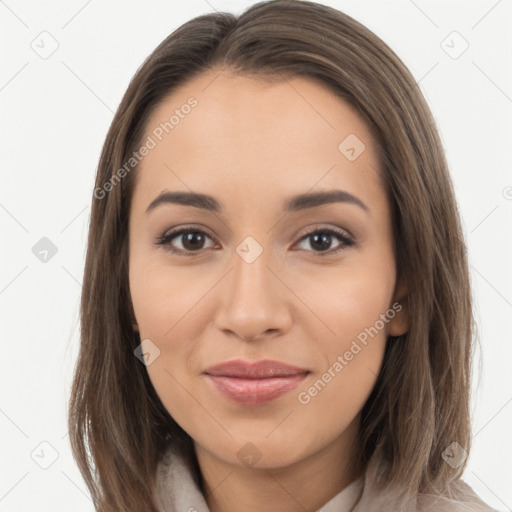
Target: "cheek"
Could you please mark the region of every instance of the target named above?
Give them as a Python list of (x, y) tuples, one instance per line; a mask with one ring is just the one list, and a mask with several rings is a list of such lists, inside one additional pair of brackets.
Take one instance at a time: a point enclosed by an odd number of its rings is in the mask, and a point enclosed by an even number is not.
[[(168, 411), (179, 423), (182, 416), (186, 416), (193, 423), (198, 411), (189, 393), (193, 391), (190, 385), (190, 378), (199, 373), (198, 361), (193, 356), (202, 332), (214, 313), (212, 307), (214, 303), (208, 296), (219, 280), (216, 276), (197, 267), (177, 267), (173, 269), (166, 265), (152, 264), (146, 260), (140, 264), (133, 257), (130, 268), (130, 291), (141, 340), (149, 339), (157, 347), (159, 356), (147, 367), (148, 374), (157, 394)], [(199, 414), (196, 419), (201, 419)]]
[[(215, 284), (218, 279), (206, 270), (198, 267), (181, 267), (171, 268), (167, 265), (150, 261), (134, 260), (130, 266), (130, 292), (135, 313), (142, 337), (154, 338), (159, 340), (176, 338), (176, 332), (182, 329), (182, 325), (193, 326), (199, 323), (191, 321), (205, 308), (206, 301), (201, 300)], [(188, 330), (188, 336), (194, 334)]]
[[(324, 290), (323, 296), (316, 293), (316, 311), (329, 328), (328, 335), (310, 337), (316, 343), (315, 352), (320, 355), (318, 370), (297, 392), (298, 413), (295, 418), (301, 418), (301, 428), (314, 432), (320, 429), (324, 436), (333, 438), (346, 428), (361, 410), (374, 387), (383, 361), (387, 337), (387, 323), (380, 318), (386, 313), (391, 290), (385, 280), (376, 281), (376, 276), (368, 273), (358, 275), (353, 273), (338, 280), (338, 284), (329, 284)], [(317, 425), (320, 420), (321, 428)]]
[(332, 354), (349, 349), (352, 340), (358, 339), (362, 342), (374, 338), (386, 338), (388, 322), (381, 320), (389, 308), (393, 290), (394, 276), (392, 272), (378, 266), (362, 265), (342, 267), (338, 270), (330, 269), (330, 273), (322, 269), (323, 275), (310, 276), (304, 286), (304, 296), (316, 316), (320, 318), (327, 329), (328, 336), (318, 337), (318, 350)]
[[(374, 386), (382, 364), (386, 345), (388, 324), (395, 312), (389, 309), (393, 288), (394, 274), (381, 267), (368, 265), (339, 271), (336, 278), (309, 280), (318, 284), (308, 294), (308, 303), (327, 328), (322, 330), (322, 335), (310, 333), (310, 338), (315, 345), (315, 352), (321, 355), (317, 374), (301, 388), (298, 402), (324, 416), (327, 423), (331, 421), (333, 426), (357, 413), (363, 405)], [(336, 404), (336, 408), (331, 408), (331, 404)]]

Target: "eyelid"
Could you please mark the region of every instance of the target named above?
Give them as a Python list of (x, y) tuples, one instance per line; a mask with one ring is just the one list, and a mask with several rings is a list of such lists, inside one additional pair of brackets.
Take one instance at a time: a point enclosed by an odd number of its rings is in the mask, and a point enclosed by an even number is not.
[(341, 242), (341, 247), (324, 251), (313, 251), (309, 250), (305, 252), (321, 257), (325, 257), (337, 255), (341, 252), (356, 244), (355, 238), (346, 230), (338, 227), (317, 226), (312, 228), (302, 235), (296, 243), (295, 245), (301, 242), (316, 233), (329, 233), (329, 235), (337, 237)]
[(206, 235), (216, 243), (219, 243), (214, 236), (210, 234), (208, 229), (202, 226), (201, 227), (184, 225), (179, 227), (167, 230), (162, 236), (157, 237), (154, 243), (157, 246), (161, 246), (169, 252), (180, 255), (181, 254), (188, 256), (195, 256), (200, 254), (205, 251), (202, 249), (196, 252), (190, 251), (186, 251), (182, 249), (171, 249), (169, 245), (171, 240), (178, 237), (183, 234), (189, 232), (197, 232)]
[(343, 237), (352, 242), (356, 242), (354, 237), (348, 230), (341, 228), (337, 227), (318, 226), (311, 228), (299, 238), (302, 240), (306, 237), (312, 234), (319, 232), (333, 232), (339, 236)]

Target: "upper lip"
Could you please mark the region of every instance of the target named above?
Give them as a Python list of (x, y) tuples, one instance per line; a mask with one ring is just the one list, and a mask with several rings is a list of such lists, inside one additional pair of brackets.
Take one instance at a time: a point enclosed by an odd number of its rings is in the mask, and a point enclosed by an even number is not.
[(286, 377), (304, 373), (308, 373), (307, 369), (296, 367), (279, 361), (269, 360), (264, 360), (257, 362), (246, 362), (242, 360), (232, 360), (218, 364), (207, 369), (204, 373), (214, 376), (222, 376), (252, 379), (276, 377)]

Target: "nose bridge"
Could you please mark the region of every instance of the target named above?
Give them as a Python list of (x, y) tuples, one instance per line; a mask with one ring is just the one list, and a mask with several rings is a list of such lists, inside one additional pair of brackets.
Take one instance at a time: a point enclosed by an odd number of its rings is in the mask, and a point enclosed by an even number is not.
[(246, 237), (236, 248), (232, 261), (233, 268), (230, 280), (228, 297), (237, 303), (255, 306), (259, 308), (271, 302), (275, 286), (272, 278), (274, 277), (268, 267), (272, 267), (271, 258), (272, 252), (270, 248), (266, 248), (252, 237)]
[(246, 237), (235, 249), (232, 260), (232, 269), (225, 284), (217, 316), (217, 326), (223, 330), (227, 329), (235, 332), (243, 338), (252, 338), (268, 330), (281, 329), (285, 328), (286, 318), (283, 290), (279, 290), (279, 286), (283, 286), (270, 269), (272, 265), (272, 251), (264, 247), (251, 237)]

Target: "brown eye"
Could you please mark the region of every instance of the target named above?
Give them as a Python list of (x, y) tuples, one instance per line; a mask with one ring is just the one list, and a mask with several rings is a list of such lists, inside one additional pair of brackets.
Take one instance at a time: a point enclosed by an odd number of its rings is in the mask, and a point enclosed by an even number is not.
[[(308, 233), (301, 238), (301, 242), (309, 240), (309, 244), (313, 252), (331, 254), (335, 253), (347, 247), (354, 245), (354, 240), (345, 233), (346, 232), (331, 229), (322, 228), (316, 229)], [(330, 247), (334, 239), (341, 241), (341, 247), (331, 249)]]
[[(204, 231), (196, 228), (181, 228), (165, 234), (157, 239), (155, 244), (161, 246), (172, 253), (188, 256), (194, 256), (199, 254), (204, 249), (210, 248), (214, 245), (206, 246), (207, 239), (213, 241), (211, 237)], [(333, 254), (355, 244), (354, 240), (346, 232), (339, 230), (323, 228), (318, 228), (309, 232), (301, 238), (300, 243), (309, 241), (309, 247), (304, 249), (321, 255), (328, 255)], [(339, 247), (332, 249), (331, 246), (337, 238)]]
[[(212, 239), (204, 231), (196, 229), (187, 228), (183, 228), (178, 230), (168, 233), (157, 239), (156, 244), (163, 246), (167, 250), (174, 253), (179, 253), (189, 255), (194, 255), (194, 253), (198, 252), (205, 248), (205, 239)], [(174, 247), (173, 242), (176, 238), (180, 244), (181, 242), (181, 247)], [(185, 254), (187, 253), (191, 253), (193, 254)]]

